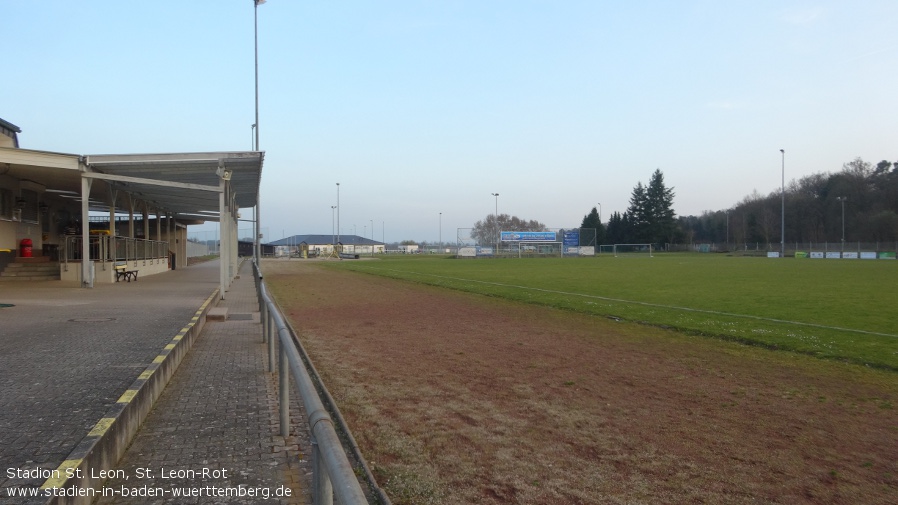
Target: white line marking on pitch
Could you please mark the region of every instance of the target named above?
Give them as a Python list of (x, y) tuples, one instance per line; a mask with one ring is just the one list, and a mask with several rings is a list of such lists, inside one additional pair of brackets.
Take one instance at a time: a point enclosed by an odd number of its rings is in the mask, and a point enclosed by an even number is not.
[[(472, 279), (458, 278), (439, 275), (390, 269), (383, 269), (400, 273), (434, 277), (451, 280), (476, 283), (556, 294), (575, 296), (600, 300), (633, 304), (651, 307), (679, 310), (683, 311), (750, 319), (761, 321), (781, 323), (824, 329), (841, 331), (894, 338), (898, 338), (898, 335), (847, 328), (771, 318), (750, 315), (666, 305), (607, 297), (539, 288)], [(371, 267), (361, 267), (373, 270), (378, 270)]]

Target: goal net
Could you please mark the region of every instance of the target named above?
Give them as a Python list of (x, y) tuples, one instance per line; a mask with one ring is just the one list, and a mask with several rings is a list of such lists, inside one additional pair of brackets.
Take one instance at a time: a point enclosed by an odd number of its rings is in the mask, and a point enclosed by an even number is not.
[(646, 243), (648, 244), (613, 244), (613, 253), (615, 257), (630, 257), (643, 256), (652, 257), (652, 244)]

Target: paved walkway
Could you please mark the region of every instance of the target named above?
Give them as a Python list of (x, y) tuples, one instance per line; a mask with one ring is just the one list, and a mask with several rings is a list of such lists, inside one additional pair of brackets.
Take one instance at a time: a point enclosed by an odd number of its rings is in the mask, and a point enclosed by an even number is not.
[[(310, 465), (307, 461), (308, 440), (303, 429), (298, 440), (295, 426), (288, 438), (280, 437), (277, 407), (277, 374), (267, 374), (267, 350), (261, 339), (261, 328), (250, 264), (246, 262), (226, 298), (217, 306), (228, 308), (228, 321), (207, 321), (205, 329), (162, 395), (119, 465), (123, 477), (108, 480), (105, 487), (116, 493), (98, 500), (97, 504), (196, 503), (257, 503), (263, 499), (268, 503), (310, 503)], [(123, 489), (126, 493), (157, 492), (155, 500), (146, 496), (124, 497)], [(293, 391), (293, 421), (302, 420)], [(194, 494), (187, 498), (175, 496), (183, 493)]]
[[(0, 452), (0, 503), (22, 503), (9, 497), (9, 488), (34, 488), (46, 481), (42, 476), (10, 475), (7, 468), (28, 472), (56, 469), (178, 332), (216, 288), (218, 261), (142, 278), (138, 282), (101, 285), (89, 290), (52, 283), (5, 283), (0, 289), (0, 303), (12, 303), (14, 307), (0, 309)], [(119, 492), (100, 499), (99, 503), (256, 503), (265, 495), (286, 494), (273, 503), (308, 503), (307, 429), (293, 390), (291, 437), (278, 437), (276, 375), (267, 373), (251, 267), (247, 262), (219, 307), (228, 308), (229, 320), (208, 322), (117, 467), (116, 475), (104, 487)], [(162, 496), (121, 498), (122, 490), (154, 490)], [(174, 497), (175, 492), (193, 493), (191, 498)]]

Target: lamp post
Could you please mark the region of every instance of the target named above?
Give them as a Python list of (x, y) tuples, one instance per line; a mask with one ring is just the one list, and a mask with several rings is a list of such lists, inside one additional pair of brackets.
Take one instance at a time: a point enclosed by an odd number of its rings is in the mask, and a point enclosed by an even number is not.
[(340, 240), (340, 182), (336, 183), (337, 189), (337, 233), (336, 237), (337, 237), (336, 241), (334, 245), (335, 249), (337, 248)]
[(491, 193), (491, 195), (495, 197), (495, 212), (494, 217), (495, 215), (496, 237), (496, 253), (498, 256), (499, 248), (499, 242), (500, 234), (498, 218), (498, 199), (499, 193)]
[(332, 240), (334, 249), (335, 251), (336, 245), (336, 235), (334, 223), (334, 219), (336, 206), (331, 206), (332, 212)]
[(841, 202), (842, 224), (841, 250), (842, 253), (844, 253), (845, 241), (845, 202), (847, 199), (847, 197), (844, 196), (840, 197), (836, 197), (837, 200)]
[(442, 212), (440, 212), (439, 215), (439, 248), (441, 254), (442, 252), (442, 248), (441, 229), (441, 220)]
[[(259, 98), (258, 73), (258, 37), (257, 10), (258, 6), (267, 0), (253, 0), (254, 4), (254, 45), (255, 67), (255, 122), (253, 125), (255, 141), (254, 151), (259, 151)], [(260, 225), (260, 190), (257, 190), (256, 201), (255, 224), (255, 258), (258, 265), (261, 259), (261, 246), (260, 242), (261, 238)]]
[(371, 255), (373, 258), (374, 254), (374, 248), (375, 250), (374, 241), (374, 231), (373, 220), (369, 220), (371, 224), (371, 228), (372, 232), (371, 237), (372, 242), (371, 247)]
[(782, 171), (781, 194), (782, 201), (781, 208), (781, 257), (785, 257), (785, 243), (784, 239), (785, 233), (784, 220), (785, 204), (784, 181), (784, 149), (780, 149), (782, 156)]
[(728, 250), (729, 232), (729, 220), (728, 216), (729, 212), (729, 208), (725, 210), (726, 216), (726, 246)]
[(601, 219), (602, 211), (602, 205), (601, 203), (597, 203), (598, 207), (598, 214), (599, 222), (601, 225), (602, 221), (602, 217)]
[(256, 124), (252, 124), (251, 127), (251, 150), (254, 151), (256, 150), (255, 145), (255, 132)]

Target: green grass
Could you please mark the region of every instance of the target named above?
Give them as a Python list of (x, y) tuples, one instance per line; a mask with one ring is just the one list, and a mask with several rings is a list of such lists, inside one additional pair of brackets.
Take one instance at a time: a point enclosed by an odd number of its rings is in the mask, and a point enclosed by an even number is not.
[(331, 267), (368, 273), (517, 301), (676, 329), (682, 331), (898, 371), (898, 319), (893, 315), (898, 304), (898, 262), (882, 260), (845, 260), (779, 259), (660, 253), (651, 258), (602, 256), (594, 258), (462, 260), (443, 257), (384, 257), (377, 261), (348, 261), (325, 263)]

